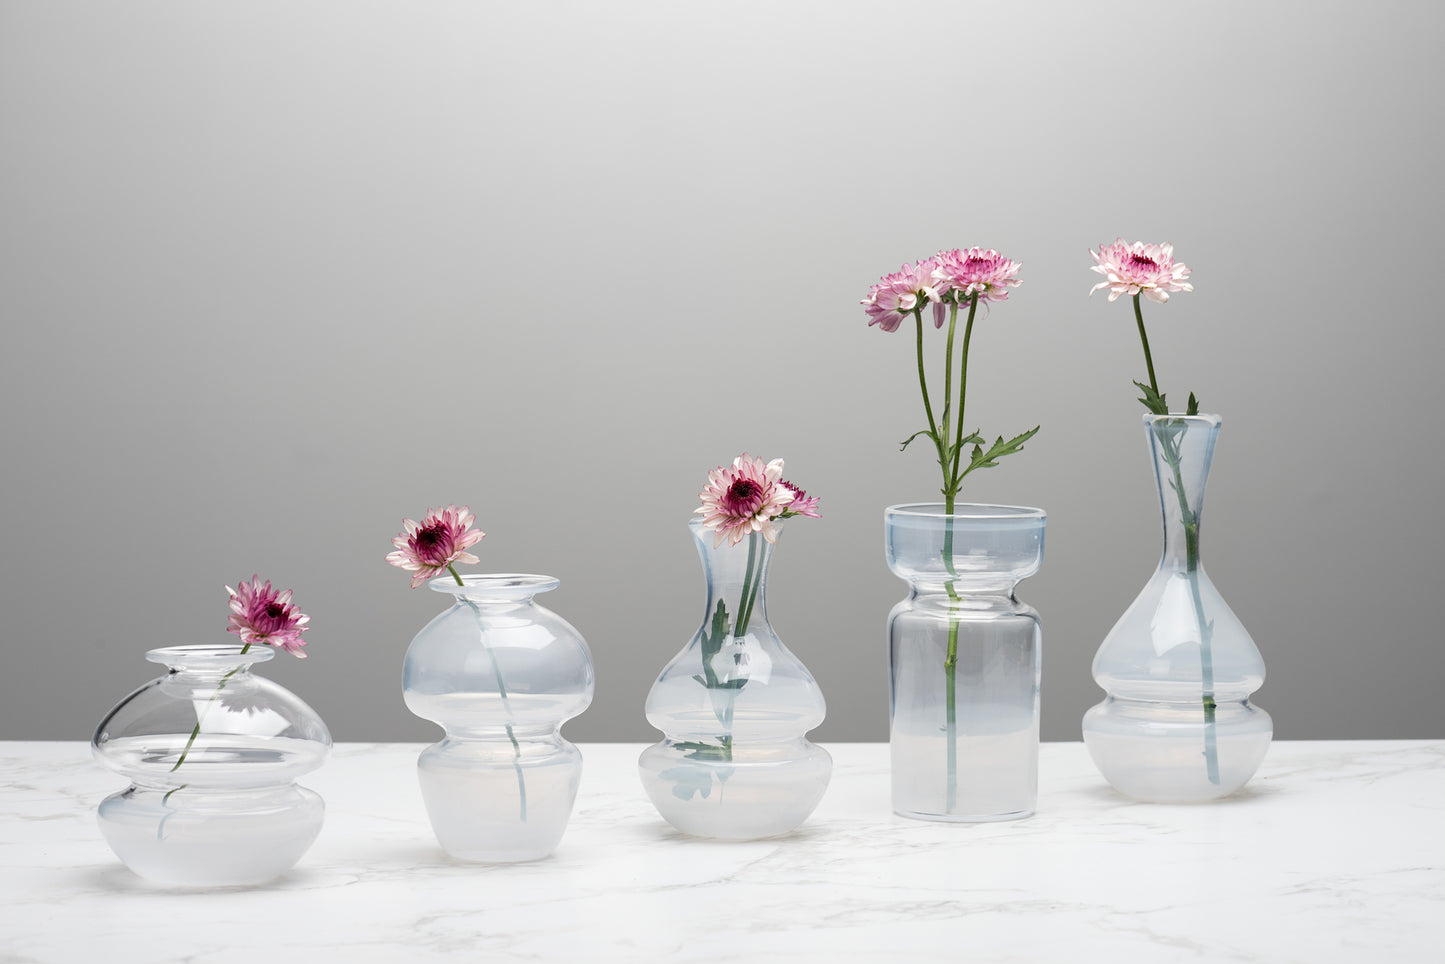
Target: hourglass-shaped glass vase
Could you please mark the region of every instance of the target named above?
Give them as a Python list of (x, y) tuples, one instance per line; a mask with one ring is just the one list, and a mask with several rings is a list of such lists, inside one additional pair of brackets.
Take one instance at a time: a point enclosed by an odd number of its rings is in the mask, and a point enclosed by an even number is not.
[(560, 735), (561, 724), (585, 711), (594, 693), (594, 672), (590, 652), (581, 634), (561, 617), (537, 604), (533, 596), (556, 588), (560, 582), (551, 576), (523, 574), (465, 575), (461, 586), (450, 576), (431, 579), (430, 588), (456, 597), (454, 603), (419, 632), (407, 650), (404, 666), (404, 699), (412, 713), (442, 725), (447, 736), (420, 754), (418, 773), (425, 805), (439, 843), (454, 858), (484, 862), (518, 862), (543, 858), (557, 846), (569, 820), (582, 772), (582, 753)]
[(268, 647), (221, 644), (180, 646), (151, 650), (145, 658), (168, 666), (168, 673), (131, 693), (105, 716), (92, 737), (92, 752), (100, 762), (131, 780), (131, 786), (104, 799), (97, 812), (102, 833), (117, 856), (138, 875), (162, 883), (186, 886), (229, 886), (261, 884), (289, 871), (316, 839), (325, 817), (322, 797), (293, 781), (325, 763), (332, 743), (326, 727), (314, 710), (286, 689), (251, 672), (253, 666), (274, 656)]
[(890, 669), (890, 750), (893, 811), (903, 816), (935, 821), (982, 822), (1018, 819), (1034, 813), (1037, 794), (1041, 633), (1038, 613), (1016, 597), (1016, 584), (1041, 568), (1046, 518), (1041, 508), (959, 503), (950, 514), (941, 503), (890, 506), (885, 513), (885, 550), (891, 572), (908, 582), (911, 593), (891, 610), (888, 622)]
[(1200, 530), (1204, 494), (1221, 420), (1218, 415), (1146, 415), (1144, 419), (1158, 489), (1164, 532), (1164, 549), (1156, 572), (1104, 640), (1093, 662), (1093, 675), (1108, 697), (1085, 714), (1082, 734), (1095, 764), (1114, 787), (1130, 797), (1151, 802), (1192, 803), (1223, 797), (1241, 788), (1261, 764), (1273, 736), (1270, 714), (1250, 704), (1249, 696), (1263, 684), (1265, 663), (1250, 636), (1209, 579), (1200, 557)]
[(646, 719), (667, 738), (643, 751), (638, 763), (642, 783), (660, 814), (679, 831), (696, 836), (737, 840), (756, 839), (790, 832), (806, 820), (820, 801), (831, 776), (832, 756), (804, 737), (825, 719), (825, 701), (815, 681), (801, 661), (784, 646), (767, 621), (766, 582), (773, 544), (754, 532), (737, 544), (714, 547), (714, 534), (695, 519), (689, 525), (703, 565), (707, 591), (703, 623), (683, 650), (669, 662), (653, 686), (646, 701)]

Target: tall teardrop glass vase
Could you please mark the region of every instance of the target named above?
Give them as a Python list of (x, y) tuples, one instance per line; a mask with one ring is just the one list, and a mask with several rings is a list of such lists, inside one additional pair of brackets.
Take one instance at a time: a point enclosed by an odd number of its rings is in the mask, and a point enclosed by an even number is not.
[(898, 815), (934, 821), (981, 822), (1020, 819), (1035, 812), (1037, 792), (1041, 634), (1038, 613), (1015, 596), (1017, 583), (1038, 570), (1042, 562), (1046, 516), (1040, 508), (959, 503), (950, 515), (940, 503), (891, 506), (885, 511), (885, 551), (890, 570), (909, 583), (910, 595), (894, 607), (888, 619), (890, 674), (890, 741), (892, 805)]
[(458, 859), (485, 862), (517, 862), (544, 858), (558, 845), (569, 820), (582, 772), (582, 753), (560, 735), (561, 724), (584, 711), (594, 693), (594, 671), (589, 649), (581, 634), (561, 617), (535, 603), (533, 596), (559, 586), (555, 577), (525, 574), (465, 575), (461, 586), (450, 576), (433, 578), (428, 587), (454, 596), (454, 603), (416, 634), (404, 661), (404, 698), (412, 713), (442, 725), (447, 737), (423, 751), (418, 760), (418, 776), (431, 825), (443, 849)]
[(1249, 696), (1262, 685), (1266, 668), (1253, 640), (1206, 575), (1199, 551), (1204, 494), (1221, 421), (1217, 415), (1146, 415), (1144, 420), (1159, 496), (1164, 536), (1163, 554), (1156, 572), (1105, 638), (1093, 662), (1093, 675), (1108, 697), (1085, 714), (1082, 734), (1096, 766), (1117, 790), (1139, 800), (1170, 803), (1203, 802), (1231, 794), (1247, 783), (1263, 760), (1273, 735), (1270, 715), (1250, 703)]
[(771, 629), (766, 610), (766, 583), (773, 545), (755, 532), (734, 545), (713, 546), (714, 533), (695, 520), (689, 525), (704, 568), (707, 589), (703, 623), (682, 651), (666, 665), (645, 701), (647, 720), (667, 737), (644, 751), (638, 761), (642, 783), (660, 814), (679, 831), (696, 836), (736, 840), (756, 839), (790, 832), (807, 819), (821, 799), (831, 776), (832, 756), (804, 737), (825, 719), (825, 701), (812, 675)]

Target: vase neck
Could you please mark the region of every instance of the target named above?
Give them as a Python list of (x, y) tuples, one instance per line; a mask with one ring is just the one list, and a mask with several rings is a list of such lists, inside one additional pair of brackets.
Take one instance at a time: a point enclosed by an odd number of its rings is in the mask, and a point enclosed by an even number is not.
[(274, 658), (274, 650), (263, 644), (252, 644), (248, 647), (238, 644), (201, 644), (167, 647), (151, 650), (146, 653), (146, 660), (166, 665), (172, 674), (183, 674), (201, 679), (214, 678), (218, 679), (247, 673), (252, 665)]
[[(725, 536), (720, 546), (714, 546), (715, 534), (694, 521), (690, 526), (702, 563), (707, 592), (704, 628), (709, 629), (725, 618), (728, 635), (741, 635), (749, 629), (766, 623), (766, 581), (774, 544), (758, 533), (749, 534), (733, 545)], [(773, 530), (781, 532), (782, 524), (774, 521)]]
[(945, 512), (942, 503), (891, 505), (885, 512), (885, 552), (890, 570), (908, 582), (916, 595), (972, 593), (1011, 597), (1018, 582), (1038, 571), (1042, 561), (1046, 515), (1041, 508), (970, 503), (956, 505), (952, 513)]
[(1161, 567), (1191, 573), (1201, 567), (1200, 542), (1203, 502), (1215, 444), (1221, 421), (1216, 415), (1182, 416), (1151, 416), (1145, 416), (1146, 431), (1152, 457), (1160, 503), (1164, 541)]
[(452, 576), (440, 576), (429, 580), (428, 586), (435, 591), (448, 593), (456, 597), (456, 602), (479, 610), (506, 609), (533, 605), (533, 596), (557, 588), (560, 580), (547, 575), (512, 573), (463, 575), (463, 584), (458, 584)]

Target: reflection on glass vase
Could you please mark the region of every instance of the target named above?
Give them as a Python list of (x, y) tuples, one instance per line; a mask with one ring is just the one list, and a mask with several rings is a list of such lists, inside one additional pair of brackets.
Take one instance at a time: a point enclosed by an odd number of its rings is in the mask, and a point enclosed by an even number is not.
[(689, 525), (703, 564), (707, 590), (703, 623), (686, 647), (670, 661), (652, 687), (646, 703), (647, 720), (667, 737), (644, 751), (638, 761), (642, 783), (661, 815), (678, 830), (696, 836), (737, 840), (756, 839), (790, 832), (807, 819), (821, 799), (831, 776), (832, 756), (804, 737), (825, 719), (825, 701), (813, 677), (773, 632), (766, 613), (766, 582), (773, 545), (755, 532), (733, 546), (713, 547), (713, 533), (695, 519)]
[(1038, 508), (959, 503), (950, 515), (940, 503), (890, 506), (885, 513), (885, 553), (890, 570), (910, 584), (910, 595), (893, 608), (888, 621), (890, 668), (890, 746), (893, 810), (902, 816), (936, 821), (979, 822), (1018, 819), (1032, 814), (1036, 805), (1041, 657), (1040, 623), (1037, 612), (1014, 596), (1017, 583), (1038, 570), (1042, 562), (1046, 514)]
[(161, 883), (185, 886), (230, 886), (262, 884), (288, 871), (314, 842), (322, 826), (325, 807), (320, 796), (293, 781), (322, 765), (328, 756), (332, 739), (316, 712), (288, 690), (251, 672), (252, 666), (273, 657), (274, 649), (255, 645), (243, 654), (239, 644), (173, 646), (147, 652), (146, 659), (168, 666), (168, 673), (131, 693), (106, 715), (92, 736), (92, 752), (100, 762), (133, 781), (126, 790), (107, 796), (98, 809), (99, 826), (112, 850), (136, 874)]
[(443, 849), (460, 860), (515, 863), (545, 857), (557, 846), (569, 821), (582, 771), (582, 753), (560, 735), (561, 724), (586, 710), (595, 691), (591, 654), (581, 634), (561, 617), (535, 603), (534, 595), (557, 588), (559, 580), (541, 574), (464, 575), (461, 586), (450, 575), (429, 580), (430, 589), (455, 596), (455, 602), (419, 632), (407, 650), (404, 666), (404, 699), (412, 713), (442, 725), (447, 737), (423, 751), (418, 761), (419, 781), (432, 827)]
[(1200, 528), (1205, 488), (1221, 420), (1217, 415), (1148, 415), (1144, 417), (1163, 519), (1164, 549), (1157, 571), (1103, 641), (1093, 663), (1093, 677), (1109, 696), (1085, 714), (1082, 734), (1096, 766), (1116, 789), (1139, 800), (1173, 803), (1203, 802), (1230, 794), (1245, 785), (1262, 762), (1272, 738), (1271, 716), (1249, 703), (1249, 696), (1263, 684), (1264, 663), (1250, 636), (1210, 581), (1200, 558)]

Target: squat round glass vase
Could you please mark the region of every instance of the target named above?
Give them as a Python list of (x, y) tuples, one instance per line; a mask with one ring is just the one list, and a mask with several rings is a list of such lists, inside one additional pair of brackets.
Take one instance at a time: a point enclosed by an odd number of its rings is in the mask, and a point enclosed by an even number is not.
[(1166, 803), (1198, 803), (1222, 797), (1241, 789), (1261, 764), (1272, 738), (1271, 716), (1249, 702), (1249, 696), (1262, 685), (1266, 668), (1253, 640), (1206, 575), (1200, 556), (1200, 529), (1205, 489), (1221, 421), (1218, 415), (1145, 415), (1144, 422), (1158, 490), (1164, 533), (1163, 553), (1155, 573), (1103, 641), (1093, 662), (1093, 676), (1108, 696), (1083, 716), (1083, 737), (1096, 766), (1117, 790), (1138, 800)]
[(885, 550), (889, 569), (910, 585), (909, 596), (893, 607), (888, 619), (890, 674), (890, 743), (892, 806), (896, 814), (917, 819), (959, 822), (1003, 821), (1027, 817), (1036, 809), (1041, 657), (1041, 634), (1038, 613), (1015, 596), (1017, 583), (1037, 571), (1042, 563), (1046, 515), (1040, 508), (958, 503), (950, 514), (941, 503), (895, 505), (885, 510)]
[(423, 751), (418, 760), (418, 776), (430, 822), (442, 849), (457, 859), (484, 862), (521, 862), (550, 855), (562, 838), (574, 804), (582, 770), (581, 751), (561, 736), (560, 726), (589, 707), (594, 691), (594, 671), (590, 652), (582, 635), (564, 619), (534, 602), (534, 595), (557, 588), (559, 581), (551, 576), (526, 574), (464, 575), (461, 586), (450, 575), (429, 580), (430, 589), (454, 596), (454, 603), (425, 626), (411, 642), (404, 660), (404, 699), (411, 712), (444, 727), (446, 738)]
[(831, 777), (832, 757), (804, 737), (824, 720), (826, 707), (822, 693), (803, 663), (785, 647), (767, 621), (766, 583), (773, 544), (754, 532), (735, 545), (714, 546), (714, 534), (695, 519), (689, 526), (702, 561), (707, 586), (703, 623), (682, 651), (667, 664), (647, 696), (646, 715), (649, 723), (665, 734), (665, 740), (644, 750), (639, 759), (640, 778), (657, 811), (676, 829), (690, 835), (732, 840), (758, 839), (788, 833), (804, 822), (820, 801)]
[(145, 658), (168, 667), (168, 673), (133, 691), (104, 717), (91, 739), (92, 752), (98, 761), (132, 781), (128, 789), (109, 795), (98, 807), (99, 828), (113, 851), (135, 874), (160, 883), (179, 886), (230, 886), (262, 884), (287, 872), (314, 842), (322, 826), (325, 808), (321, 797), (293, 781), (325, 763), (332, 745), (328, 729), (313, 709), (288, 690), (251, 672), (253, 666), (275, 655), (268, 646), (234, 644), (176, 646), (151, 650)]

